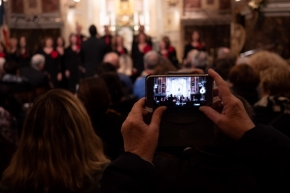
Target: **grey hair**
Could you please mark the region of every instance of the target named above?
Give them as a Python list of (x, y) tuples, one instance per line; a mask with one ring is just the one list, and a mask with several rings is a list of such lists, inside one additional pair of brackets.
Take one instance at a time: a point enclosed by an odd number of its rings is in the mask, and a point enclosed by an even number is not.
[(201, 52), (199, 52), (195, 55), (193, 57), (191, 63), (191, 67), (195, 68), (199, 68), (204, 70), (204, 71), (209, 67), (209, 63), (208, 54), (205, 52), (199, 51)]
[(144, 56), (144, 65), (145, 69), (151, 70), (155, 68), (160, 62), (160, 55), (155, 51), (151, 51), (147, 52)]
[(44, 56), (40, 54), (37, 54), (33, 56), (31, 60), (31, 67), (37, 69), (38, 69), (40, 64), (44, 64), (45, 62), (45, 58)]

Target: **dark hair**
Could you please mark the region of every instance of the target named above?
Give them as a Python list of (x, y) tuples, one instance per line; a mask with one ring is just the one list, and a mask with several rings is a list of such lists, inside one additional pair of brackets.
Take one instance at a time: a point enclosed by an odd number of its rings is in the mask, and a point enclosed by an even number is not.
[(79, 100), (68, 91), (58, 89), (54, 89), (41, 96), (33, 105), (26, 115), (19, 146), (13, 157), (10, 164), (3, 174), (1, 183), (13, 192), (28, 192), (22, 190), (30, 190), (29, 192), (55, 192), (56, 189), (64, 189), (76, 192), (83, 188), (87, 183), (91, 183), (94, 179), (94, 175), (103, 170), (104, 164), (108, 162), (103, 152), (102, 141), (94, 132), (90, 119), (84, 107)]
[(52, 47), (54, 47), (54, 42), (52, 37), (48, 36), (44, 38), (43, 41), (42, 46), (45, 47), (46, 45), (47, 40), (50, 39), (52, 40)]
[(104, 80), (100, 78), (93, 77), (91, 78), (87, 78), (81, 81), (79, 85), (79, 90), (78, 88), (77, 95), (80, 100), (81, 100), (88, 112), (91, 117), (94, 115), (98, 114), (102, 114), (106, 112), (109, 107), (111, 101), (110, 98), (110, 94), (108, 89)]
[(233, 66), (235, 66), (235, 61), (231, 60), (233, 59), (225, 58), (221, 58), (223, 59), (219, 59), (213, 64), (213, 68), (224, 80), (228, 80), (228, 78), (230, 71)]
[(17, 72), (18, 68), (18, 64), (14, 61), (7, 61), (9, 62), (5, 62), (3, 67), (4, 71), (8, 74), (14, 74), (14, 76)]
[(71, 38), (74, 36), (78, 36), (74, 33), (71, 33), (69, 36), (69, 45), (72, 45), (71, 40)]
[(55, 47), (57, 47), (57, 42), (59, 38), (61, 38), (63, 43), (62, 46), (65, 47), (65, 40), (62, 36), (58, 36), (54, 44), (55, 44)]
[(91, 25), (89, 28), (89, 32), (91, 36), (96, 36), (97, 34), (97, 29), (95, 25)]
[(166, 48), (168, 49), (171, 45), (171, 44), (170, 40), (168, 36), (164, 36), (162, 39), (165, 43)]
[(115, 67), (110, 63), (106, 62), (105, 62), (101, 64), (97, 67), (96, 73), (99, 75), (101, 75), (105, 73), (112, 72), (117, 72)]
[(228, 77), (230, 82), (236, 87), (246, 89), (254, 89), (259, 85), (259, 81), (260, 81), (258, 72), (255, 70), (250, 66), (246, 64), (242, 64), (234, 66), (232, 69), (231, 69)]
[(6, 47), (5, 46), (1, 41), (0, 44), (3, 48), (3, 53), (6, 53)]

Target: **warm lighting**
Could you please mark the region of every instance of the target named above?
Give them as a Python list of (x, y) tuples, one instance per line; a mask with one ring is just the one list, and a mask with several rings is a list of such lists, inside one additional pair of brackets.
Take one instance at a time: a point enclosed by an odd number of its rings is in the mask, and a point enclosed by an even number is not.
[(80, 2), (80, 0), (73, 0), (76, 2)]

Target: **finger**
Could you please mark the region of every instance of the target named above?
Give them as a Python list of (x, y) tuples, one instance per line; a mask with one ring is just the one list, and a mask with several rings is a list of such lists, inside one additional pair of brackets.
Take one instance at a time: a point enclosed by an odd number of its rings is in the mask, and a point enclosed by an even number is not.
[(213, 109), (213, 108), (205, 106), (203, 106), (198, 109), (202, 112), (211, 120), (219, 127), (220, 127), (221, 122), (219, 122), (223, 119), (223, 115), (222, 115)]
[(218, 88), (214, 88), (213, 91), (213, 97), (219, 96), (218, 95), (219, 91)]
[(220, 112), (221, 113), (223, 109), (223, 105), (221, 100), (217, 100), (219, 101), (214, 102), (211, 107), (218, 112)]
[(131, 110), (130, 114), (133, 114), (134, 116), (137, 115), (141, 115), (142, 117), (143, 112), (143, 108), (145, 104), (145, 98), (143, 98), (141, 99), (135, 103)]
[(228, 86), (221, 76), (212, 69), (210, 69), (209, 68), (208, 73), (215, 81), (218, 88), (218, 94), (219, 96), (222, 100), (224, 102), (230, 101), (230, 99), (232, 95), (230, 91)]
[(166, 111), (167, 107), (163, 106), (158, 108), (154, 111), (154, 112), (152, 116), (151, 122), (149, 126), (151, 129), (151, 127), (154, 128), (159, 128), (162, 116), (165, 111)]

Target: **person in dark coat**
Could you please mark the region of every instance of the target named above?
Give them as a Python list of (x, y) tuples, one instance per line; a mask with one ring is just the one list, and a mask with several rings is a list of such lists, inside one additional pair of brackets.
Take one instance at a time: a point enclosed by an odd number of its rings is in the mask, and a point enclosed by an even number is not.
[(18, 63), (18, 40), (15, 38), (10, 38), (10, 44), (7, 52), (6, 59), (8, 61), (13, 61)]
[(101, 39), (105, 42), (106, 46), (106, 53), (112, 52), (112, 45), (113, 35), (112, 37), (111, 33), (109, 29), (109, 26), (104, 26), (104, 32), (105, 32), (104, 36), (101, 37)]
[(31, 50), (28, 48), (27, 44), (27, 40), (25, 36), (21, 36), (19, 40), (18, 58), (18, 64), (19, 68), (26, 67), (30, 65), (30, 61), (32, 56)]
[(28, 79), (29, 83), (35, 88), (40, 87), (50, 88), (49, 80), (47, 76), (43, 71), (44, 66), (45, 62), (45, 58), (44, 56), (40, 54), (37, 54), (33, 56), (31, 60), (31, 67), (24, 67), (20, 69), (20, 75)]
[(82, 43), (81, 47), (81, 51), (82, 61), (85, 71), (85, 77), (90, 77), (94, 75), (96, 70), (96, 67), (101, 63), (106, 52), (106, 46), (103, 40), (96, 37), (97, 35), (97, 28), (93, 25), (91, 25), (89, 29), (89, 30), (91, 37)]
[(60, 81), (62, 80), (61, 65), (60, 57), (59, 53), (55, 50), (53, 44), (53, 40), (51, 37), (47, 37), (46, 39), (45, 37), (44, 45), (43, 49), (42, 49), (37, 52), (45, 57), (45, 65), (43, 71), (47, 73), (49, 73), (48, 74), (53, 86), (53, 88), (58, 88), (60, 85)]
[[(290, 140), (287, 136), (271, 127), (260, 125), (255, 126), (247, 114), (241, 101), (232, 95), (225, 81), (213, 70), (209, 70), (209, 74), (215, 81), (218, 87), (217, 91), (221, 100), (214, 102), (222, 109), (218, 112), (211, 107), (206, 106), (200, 107), (200, 110), (214, 122), (223, 133), (237, 142), (235, 154), (235, 158), (251, 173), (258, 184), (258, 192), (288, 192), (289, 190), (290, 155)], [(167, 107), (160, 107), (155, 110), (149, 125), (144, 122), (143, 118), (148, 112), (144, 111), (145, 99), (142, 99), (134, 105), (131, 112), (122, 126), (122, 131), (124, 142), (125, 153), (120, 156), (107, 167), (103, 175), (101, 187), (101, 192), (157, 192), (157, 185), (158, 173), (152, 162), (155, 150), (158, 143), (159, 127), (162, 115)], [(214, 184), (206, 184), (210, 186)]]
[(80, 50), (77, 45), (77, 37), (75, 34), (71, 34), (70, 38), (70, 46), (65, 49), (65, 74), (68, 79), (69, 90), (73, 92), (77, 91), (76, 90), (76, 86), (79, 82), (80, 78), (81, 60)]

